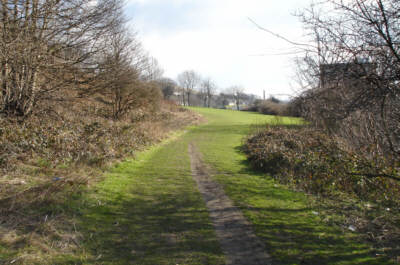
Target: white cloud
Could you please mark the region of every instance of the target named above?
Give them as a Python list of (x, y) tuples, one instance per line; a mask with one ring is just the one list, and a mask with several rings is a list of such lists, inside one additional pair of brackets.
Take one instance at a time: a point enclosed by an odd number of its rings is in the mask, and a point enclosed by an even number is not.
[[(206, 76), (211, 76), (222, 87), (239, 84), (247, 88), (249, 92), (260, 95), (265, 88), (268, 94), (288, 94), (292, 93), (289, 85), (291, 72), (290, 60), (289, 56), (273, 56), (269, 55), (288, 51), (292, 48), (285, 42), (258, 29), (246, 18), (250, 17), (258, 23), (274, 31), (296, 40), (301, 37), (301, 28), (296, 18), (290, 15), (300, 4), (308, 1), (283, 0), (279, 1), (247, 0), (206, 0), (202, 1), (176, 0), (130, 0), (127, 12), (133, 16), (133, 22), (145, 47), (153, 56), (157, 58), (165, 70), (166, 75), (173, 78), (182, 71), (189, 69), (193, 69)], [(253, 56), (265, 53), (269, 56)]]

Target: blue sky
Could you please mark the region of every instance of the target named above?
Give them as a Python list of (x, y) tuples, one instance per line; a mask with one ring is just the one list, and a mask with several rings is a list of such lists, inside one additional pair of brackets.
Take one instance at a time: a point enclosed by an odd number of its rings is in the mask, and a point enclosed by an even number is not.
[(194, 70), (205, 77), (211, 77), (222, 90), (230, 86), (237, 85), (243, 86), (247, 92), (261, 96), (265, 88), (267, 94), (278, 94), (291, 95), (296, 91), (296, 84), (292, 79), (294, 75), (293, 56), (275, 55), (293, 50), (292, 46), (256, 28), (247, 18), (251, 18), (264, 27), (294, 40), (302, 39), (303, 34), (301, 24), (291, 14), (300, 8), (305, 7), (309, 1), (305, 0), (283, 0), (279, 1), (253, 0), (128, 0), (126, 14), (131, 19), (132, 27), (138, 32), (138, 36), (147, 51), (158, 60), (165, 72), (165, 76), (175, 78), (181, 72), (187, 70)]

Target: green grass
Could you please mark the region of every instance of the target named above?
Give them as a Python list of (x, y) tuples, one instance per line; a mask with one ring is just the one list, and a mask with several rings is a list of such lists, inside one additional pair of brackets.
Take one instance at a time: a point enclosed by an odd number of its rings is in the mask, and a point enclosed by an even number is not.
[[(225, 191), (242, 210), (253, 225), (257, 234), (268, 246), (267, 250), (278, 264), (386, 264), (384, 259), (375, 256), (373, 251), (368, 245), (358, 242), (357, 234), (345, 232), (336, 227), (330, 227), (320, 220), (320, 216), (313, 214), (312, 199), (301, 193), (291, 191), (287, 188), (276, 183), (269, 177), (251, 170), (247, 164), (245, 157), (240, 151), (242, 140), (249, 132), (266, 123), (279, 124), (301, 124), (301, 120), (290, 118), (278, 118), (253, 113), (199, 108), (191, 109), (200, 113), (208, 120), (207, 124), (190, 128), (184, 133), (177, 135), (163, 144), (141, 153), (137, 157), (115, 165), (105, 176), (103, 181), (88, 189), (73, 193), (64, 204), (52, 204), (38, 210), (46, 214), (65, 216), (71, 234), (78, 235), (77, 247), (70, 251), (42, 254), (37, 248), (11, 249), (0, 245), (0, 260), (12, 260), (24, 253), (34, 253), (37, 257), (38, 262), (26, 262), (22, 264), (150, 264), (154, 265), (173, 264), (224, 264), (225, 260), (220, 248), (203, 201), (191, 176), (188, 143), (194, 143), (203, 154), (204, 160), (216, 170), (215, 179), (225, 187)], [(61, 230), (66, 228), (61, 226), (57, 232), (60, 238), (48, 239), (62, 242), (64, 234)]]
[(187, 152), (187, 142), (180, 140), (174, 140), (142, 153), (134, 160), (123, 162), (116, 166), (107, 174), (107, 178), (86, 196), (76, 198), (70, 202), (72, 206), (72, 212), (79, 210), (80, 216), (77, 227), (84, 234), (83, 251), (70, 257), (65, 256), (53, 262), (60, 264), (115, 264), (224, 264), (224, 258), (218, 244), (203, 201), (191, 176), (189, 158)]
[(270, 177), (250, 169), (245, 157), (240, 151), (242, 140), (252, 129), (252, 124), (272, 123), (291, 124), (301, 124), (301, 120), (292, 118), (283, 118), (277, 119), (271, 116), (266, 116), (250, 113), (198, 108), (192, 108), (208, 118), (208, 124), (194, 129), (187, 137), (191, 137), (196, 143), (202, 153), (206, 162), (214, 167), (218, 173), (215, 177), (225, 188), (226, 192), (241, 209), (254, 226), (258, 236), (262, 238), (268, 247), (268, 251), (279, 264), (387, 264), (386, 260), (376, 256), (374, 250), (366, 244), (359, 242), (357, 234), (346, 231), (337, 227), (330, 226), (322, 221), (318, 209), (313, 209), (312, 198), (302, 193), (292, 191), (276, 182)]

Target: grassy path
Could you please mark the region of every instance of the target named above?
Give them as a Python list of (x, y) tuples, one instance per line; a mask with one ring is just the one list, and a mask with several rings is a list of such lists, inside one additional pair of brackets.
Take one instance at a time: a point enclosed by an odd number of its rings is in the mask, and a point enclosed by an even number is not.
[(195, 109), (208, 119), (208, 124), (189, 129), (186, 133), (166, 143), (141, 154), (134, 160), (121, 163), (112, 170), (104, 181), (86, 193), (72, 198), (68, 205), (68, 214), (75, 217), (76, 227), (83, 239), (76, 251), (49, 261), (49, 264), (219, 264), (225, 264), (225, 259), (209, 217), (207, 209), (191, 173), (188, 145), (193, 142), (202, 154), (204, 162), (210, 165), (215, 173), (213, 178), (223, 186), (228, 196), (243, 212), (252, 225), (258, 237), (263, 241), (276, 264), (387, 264), (382, 260), (378, 259), (370, 247), (356, 241), (356, 234), (344, 232), (340, 229), (325, 225), (311, 207), (308, 198), (301, 193), (293, 192), (277, 184), (269, 177), (250, 171), (243, 154), (239, 150), (242, 139), (251, 129), (251, 124), (268, 122), (283, 123), (295, 123), (296, 120), (285, 119), (277, 120), (271, 117), (256, 114), (217, 110)]
[(206, 126), (198, 127), (191, 131), (191, 136), (203, 154), (204, 160), (216, 170), (215, 179), (224, 186), (225, 191), (228, 195), (242, 210), (244, 214), (253, 225), (257, 235), (266, 243), (269, 252), (277, 264), (388, 264), (386, 261), (376, 256), (374, 250), (365, 244), (358, 242), (356, 234), (334, 227), (330, 227), (323, 222), (318, 214), (319, 209), (313, 209), (309, 198), (302, 193), (291, 191), (275, 182), (270, 177), (250, 170), (245, 157), (240, 151), (243, 137), (248, 134), (251, 129), (252, 124), (261, 124), (266, 122), (274, 124), (292, 124), (297, 122), (286, 117), (280, 119), (249, 113), (242, 113), (204, 109), (194, 109), (210, 119)]
[(192, 174), (196, 182), (205, 202), (219, 241), (228, 265), (245, 265), (249, 264), (256, 265), (268, 265), (272, 264), (271, 258), (266, 251), (266, 247), (254, 233), (251, 225), (242, 214), (241, 210), (236, 207), (232, 201), (225, 193), (223, 188), (217, 182), (212, 179), (210, 168), (203, 162), (202, 156), (198, 151), (194, 143), (189, 143), (189, 152), (191, 160)]
[(74, 200), (73, 212), (79, 208), (81, 217), (77, 220), (79, 228), (84, 234), (83, 252), (63, 258), (55, 263), (65, 264), (68, 260), (71, 264), (147, 264), (151, 265), (160, 264), (224, 264), (225, 261), (215, 236), (214, 230), (209, 220), (207, 211), (191, 174), (189, 157), (187, 153), (187, 142), (179, 138), (140, 154), (135, 160), (123, 162), (112, 170), (106, 180), (87, 196)]

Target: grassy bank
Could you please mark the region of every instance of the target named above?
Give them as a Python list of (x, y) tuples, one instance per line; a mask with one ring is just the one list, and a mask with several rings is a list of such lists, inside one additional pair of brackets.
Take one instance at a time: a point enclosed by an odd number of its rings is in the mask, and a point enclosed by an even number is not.
[(200, 195), (191, 177), (189, 160), (187, 152), (187, 143), (179, 140), (173, 140), (163, 145), (155, 147), (148, 151), (142, 153), (134, 160), (128, 160), (116, 166), (107, 174), (107, 178), (86, 196), (78, 197), (71, 202), (72, 207), (70, 215), (78, 213), (81, 217), (76, 219), (77, 224), (81, 231), (83, 237), (82, 244), (84, 252), (78, 252), (69, 258), (67, 256), (57, 261), (63, 264), (67, 261), (85, 264), (211, 264), (223, 264), (224, 260), (215, 237), (213, 229), (208, 219), (208, 215)]
[[(156, 113), (143, 113), (136, 115), (134, 120), (111, 121), (100, 117), (91, 112), (79, 112), (75, 113), (71, 110), (63, 113), (64, 120), (48, 117), (39, 121), (34, 117), (22, 124), (0, 119), (0, 146), (6, 147), (0, 153), (0, 157), (7, 157), (0, 164), (0, 253), (0, 264), (58, 264), (51, 261), (53, 257), (68, 255), (76, 258), (75, 250), (82, 247), (82, 241), (85, 237), (78, 226), (77, 216), (84, 216), (79, 210), (87, 206), (79, 206), (80, 201), (84, 202), (87, 198), (82, 194), (92, 194), (96, 189), (97, 183), (109, 178), (104, 173), (115, 163), (126, 157), (138, 154), (150, 145), (159, 143), (175, 130), (182, 128), (190, 124), (197, 123), (199, 117), (174, 105), (166, 104)], [(73, 197), (77, 199), (72, 202), (68, 200)]]
[(208, 118), (208, 124), (194, 129), (191, 136), (200, 148), (207, 163), (211, 164), (216, 171), (215, 179), (224, 185), (226, 192), (243, 211), (246, 216), (253, 224), (258, 236), (262, 238), (268, 247), (268, 250), (278, 264), (388, 264), (388, 260), (381, 255), (384, 253), (361, 241), (359, 234), (352, 232), (345, 227), (340, 227), (327, 222), (331, 218), (338, 218), (330, 215), (322, 216), (321, 209), (315, 202), (316, 198), (300, 192), (295, 192), (276, 182), (269, 176), (251, 170), (244, 154), (240, 151), (243, 138), (251, 131), (258, 130), (256, 124), (270, 123), (275, 124), (300, 124), (301, 120), (290, 118), (278, 118), (249, 113), (241, 113), (230, 111), (200, 109), (193, 109)]
[(87, 189), (76, 192), (65, 202), (55, 201), (41, 208), (41, 223), (32, 234), (48, 241), (23, 247), (18, 246), (19, 242), (2, 243), (0, 258), (3, 262), (18, 264), (224, 264), (224, 258), (221, 252), (202, 199), (191, 176), (189, 158), (187, 152), (187, 142), (182, 140), (182, 136), (176, 134), (174, 139), (141, 153), (134, 159), (127, 160), (116, 165), (107, 173), (104, 181)]
[(35, 217), (31, 224), (16, 226), (11, 222), (1, 223), (0, 259), (2, 263), (23, 264), (224, 264), (225, 260), (218, 243), (203, 201), (191, 176), (187, 144), (192, 143), (202, 152), (204, 161), (213, 167), (215, 179), (225, 187), (225, 191), (242, 210), (253, 225), (256, 233), (267, 245), (267, 250), (278, 264), (386, 264), (387, 260), (369, 245), (360, 241), (358, 234), (326, 223), (322, 218), (320, 209), (313, 206), (313, 198), (280, 185), (266, 175), (252, 171), (240, 149), (244, 136), (266, 122), (274, 124), (301, 124), (300, 120), (289, 118), (279, 118), (251, 113), (195, 108), (191, 110), (202, 114), (207, 120), (207, 124), (191, 127), (162, 144), (140, 153), (133, 159), (128, 159), (114, 166), (103, 175), (103, 181), (78, 190), (68, 189), (68, 184), (60, 196), (25, 209), (15, 215), (31, 221), (30, 214)]

